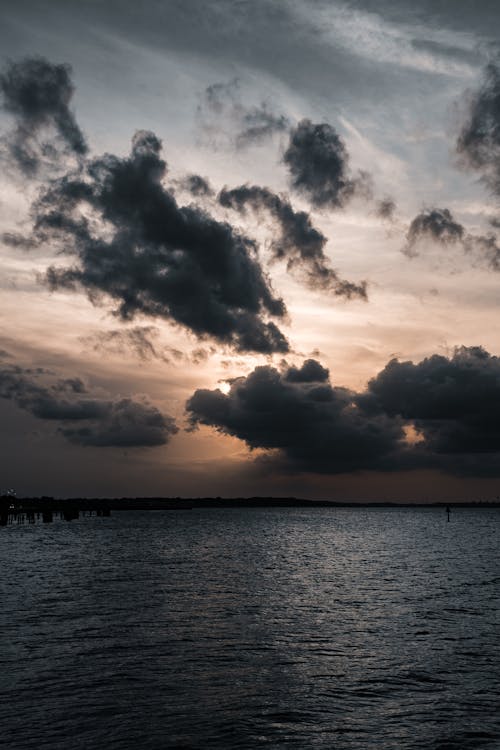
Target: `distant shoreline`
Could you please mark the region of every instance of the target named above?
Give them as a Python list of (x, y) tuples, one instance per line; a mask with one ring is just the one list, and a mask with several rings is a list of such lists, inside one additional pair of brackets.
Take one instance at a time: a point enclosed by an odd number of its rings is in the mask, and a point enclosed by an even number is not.
[(206, 498), (167, 498), (155, 497), (121, 498), (71, 498), (33, 497), (20, 498), (3, 495), (0, 499), (0, 511), (13, 513), (26, 512), (61, 512), (70, 510), (79, 511), (100, 511), (107, 512), (123, 510), (181, 510), (211, 508), (237, 508), (241, 509), (262, 508), (384, 508), (442, 508), (448, 506), (455, 508), (468, 508), (483, 509), (500, 508), (500, 501), (457, 501), (409, 502), (369, 501), (349, 502), (322, 500), (310, 500), (292, 497)]

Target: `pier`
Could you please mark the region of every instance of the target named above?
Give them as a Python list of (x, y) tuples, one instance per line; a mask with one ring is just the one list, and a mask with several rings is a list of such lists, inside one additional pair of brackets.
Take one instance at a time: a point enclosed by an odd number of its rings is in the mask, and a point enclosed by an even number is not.
[(113, 511), (124, 510), (168, 510), (189, 509), (193, 507), (192, 503), (181, 499), (155, 498), (132, 498), (96, 499), (82, 498), (60, 499), (49, 497), (25, 498), (18, 498), (14, 495), (0, 495), (0, 526), (39, 522), (50, 523), (57, 519), (68, 521), (76, 520), (81, 516), (92, 516), (109, 517)]
[(81, 516), (97, 516), (110, 517), (111, 509), (105, 502), (77, 501), (68, 500), (60, 501), (49, 498), (26, 499), (20, 500), (9, 496), (0, 498), (0, 526), (41, 523), (51, 523), (55, 520), (71, 521), (76, 520)]

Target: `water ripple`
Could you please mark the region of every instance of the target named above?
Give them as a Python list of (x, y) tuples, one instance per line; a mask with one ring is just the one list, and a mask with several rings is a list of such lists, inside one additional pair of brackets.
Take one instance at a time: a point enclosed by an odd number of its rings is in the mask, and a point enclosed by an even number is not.
[(499, 510), (455, 510), (449, 524), (438, 509), (314, 509), (203, 510), (169, 513), (115, 513), (111, 518), (45, 525), (9, 526), (0, 530), (1, 591), (0, 700), (1, 741), (10, 750), (102, 750), (169, 750), (282, 748), (354, 750), (500, 750), (500, 565), (498, 553)]

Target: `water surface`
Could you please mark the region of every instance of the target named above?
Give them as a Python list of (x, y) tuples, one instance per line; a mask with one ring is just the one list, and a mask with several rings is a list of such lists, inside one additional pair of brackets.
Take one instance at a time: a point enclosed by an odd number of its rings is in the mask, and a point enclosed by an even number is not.
[(161, 750), (168, 748), (282, 748), (467, 750), (500, 748), (500, 510), (455, 510), (447, 524), (444, 509), (309, 509), (201, 510), (162, 512), (117, 512), (110, 517), (0, 528), (1, 599), (0, 626), (0, 743), (9, 748)]

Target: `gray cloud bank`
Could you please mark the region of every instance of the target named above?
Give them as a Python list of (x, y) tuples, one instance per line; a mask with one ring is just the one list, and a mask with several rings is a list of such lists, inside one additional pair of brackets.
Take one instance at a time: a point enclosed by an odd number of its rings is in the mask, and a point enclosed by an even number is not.
[[(431, 468), (458, 475), (500, 475), (500, 359), (479, 347), (461, 347), (450, 357), (435, 355), (416, 363), (393, 360), (360, 393), (331, 384), (328, 371), (315, 360), (307, 360), (301, 368), (285, 366), (280, 370), (269, 366), (258, 367), (247, 376), (233, 379), (228, 395), (219, 390), (198, 389), (186, 404), (192, 427), (203, 424), (243, 440), (252, 449), (259, 448), (269, 450), (267, 465), (293, 472), (314, 472), (331, 474), (372, 470), (386, 471)], [(406, 436), (410, 426), (418, 438), (409, 441)]]
[(58, 422), (58, 431), (69, 441), (80, 446), (113, 447), (150, 447), (166, 444), (178, 429), (172, 417), (163, 414), (146, 399), (135, 399), (123, 397), (107, 398), (94, 396), (81, 378), (61, 378), (42, 368), (26, 368), (10, 363), (0, 365), (0, 397), (11, 401), (40, 420)]
[(354, 403), (354, 394), (347, 389), (331, 386), (327, 372), (316, 360), (309, 360), (300, 368), (287, 368), (281, 372), (270, 366), (258, 367), (246, 377), (237, 378), (232, 382), (229, 394), (225, 395), (219, 390), (197, 390), (186, 405), (192, 425), (203, 424), (215, 427), (220, 431), (244, 440), (250, 448), (278, 449), (295, 470), (335, 473), (353, 471), (361, 467), (376, 467), (384, 456), (395, 450), (402, 435), (402, 425), (380, 413), (368, 419)]

